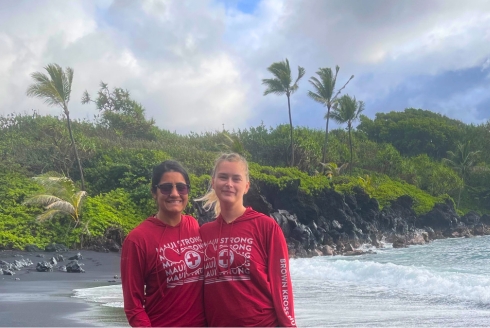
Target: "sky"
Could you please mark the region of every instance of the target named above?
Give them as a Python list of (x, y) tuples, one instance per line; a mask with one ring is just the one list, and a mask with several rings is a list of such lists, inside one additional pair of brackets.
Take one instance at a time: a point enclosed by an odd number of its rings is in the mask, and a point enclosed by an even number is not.
[(365, 102), (364, 114), (373, 119), (378, 112), (402, 111), (410, 107), (430, 110), (467, 123), (481, 124), (490, 120), (490, 1), (415, 0), (407, 1), (377, 0), (109, 0), (46, 0), (42, 1), (0, 0), (0, 115), (37, 111), (42, 114), (62, 116), (62, 109), (47, 106), (41, 99), (26, 97), (26, 90), (33, 81), (30, 75), (51, 63), (74, 68), (74, 77), (69, 107), (71, 118), (92, 120), (98, 112), (93, 104), (81, 105), (83, 91), (95, 96), (101, 81), (130, 91), (132, 98), (144, 105), (147, 117), (154, 119), (159, 127), (180, 133), (227, 130), (248, 128), (262, 123), (271, 127), (289, 123), (286, 96), (263, 95), (265, 88), (261, 79), (273, 77), (266, 69), (271, 63), (289, 59), (295, 79), (298, 65), (307, 71), (291, 98), (293, 125), (324, 129), (325, 107), (307, 96), (308, 90), (313, 90), (309, 80), (319, 68), (341, 66), (336, 86), (341, 87), (351, 75), (355, 76), (342, 92)]

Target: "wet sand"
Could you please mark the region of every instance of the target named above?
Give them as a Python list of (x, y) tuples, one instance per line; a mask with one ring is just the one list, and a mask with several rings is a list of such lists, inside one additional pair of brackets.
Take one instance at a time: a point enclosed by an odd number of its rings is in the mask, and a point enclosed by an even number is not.
[[(123, 310), (103, 307), (99, 304), (91, 303), (72, 297), (74, 289), (104, 286), (112, 284), (120, 284), (120, 253), (102, 253), (81, 250), (56, 253), (40, 252), (0, 251), (0, 260), (12, 263), (16, 260), (30, 259), (34, 264), (23, 268), (19, 271), (14, 271), (14, 276), (0, 275), (0, 326), (5, 327), (82, 327), (105, 326), (128, 326), (124, 319)], [(84, 257), (78, 262), (83, 264), (84, 273), (70, 273), (57, 271), (58, 266), (65, 265), (69, 262), (68, 258), (79, 253)], [(37, 272), (35, 269), (38, 262), (47, 261), (58, 254), (64, 255), (65, 260), (55, 265), (53, 272)], [(36, 256), (42, 254), (44, 258)]]

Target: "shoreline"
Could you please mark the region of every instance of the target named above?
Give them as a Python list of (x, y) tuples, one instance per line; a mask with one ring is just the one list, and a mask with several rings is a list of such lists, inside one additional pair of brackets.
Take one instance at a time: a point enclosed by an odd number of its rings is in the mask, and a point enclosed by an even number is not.
[[(75, 250), (64, 252), (30, 252), (10, 250), (8, 251), (0, 251), (0, 260), (11, 263), (16, 260), (29, 259), (34, 263), (15, 271), (13, 275), (1, 275), (0, 282), (0, 288), (2, 296), (0, 300), (0, 321), (2, 326), (15, 327), (85, 327), (108, 326), (128, 326), (120, 321), (122, 309), (105, 308), (99, 304), (73, 297), (73, 290), (117, 284), (120, 284), (120, 253), (101, 253), (85, 250)], [(84, 257), (79, 261), (85, 271), (84, 273), (72, 273), (56, 271), (58, 266), (65, 265), (69, 262), (68, 258), (79, 253)], [(52, 272), (37, 272), (35, 268), (38, 262), (47, 261), (60, 254), (66, 259), (55, 265)], [(37, 257), (41, 255), (45, 257)]]

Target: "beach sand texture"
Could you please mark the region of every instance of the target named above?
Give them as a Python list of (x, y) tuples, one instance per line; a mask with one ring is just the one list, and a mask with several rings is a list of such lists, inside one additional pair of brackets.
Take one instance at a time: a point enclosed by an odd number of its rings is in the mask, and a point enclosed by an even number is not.
[[(19, 271), (14, 271), (14, 276), (6, 275), (0, 275), (0, 327), (74, 327), (105, 326), (128, 326), (124, 319), (123, 309), (105, 308), (97, 304), (91, 304), (79, 299), (71, 297), (74, 289), (104, 286), (112, 284), (120, 284), (120, 253), (101, 253), (93, 251), (76, 250), (57, 253), (43, 252), (0, 251), (0, 260), (12, 263), (16, 260), (30, 259), (34, 264), (23, 268)], [(77, 254), (81, 253), (84, 258), (78, 262), (83, 264), (84, 273), (71, 273), (58, 271), (57, 267), (69, 263), (68, 258)], [(48, 261), (59, 254), (63, 255), (64, 261), (55, 265), (52, 272), (36, 272), (37, 262)], [(37, 257), (38, 253), (45, 257)]]

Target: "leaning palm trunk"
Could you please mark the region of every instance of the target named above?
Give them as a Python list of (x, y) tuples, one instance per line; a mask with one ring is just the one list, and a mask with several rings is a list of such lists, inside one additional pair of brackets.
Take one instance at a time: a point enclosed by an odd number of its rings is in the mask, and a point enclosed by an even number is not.
[(349, 166), (350, 172), (352, 175), (353, 159), (353, 149), (352, 144), (351, 129), (351, 125), (349, 124), (348, 128), (349, 136), (350, 154), (350, 164)]
[(456, 209), (459, 209), (461, 196), (462, 192), (463, 189), (465, 184), (464, 183), (464, 177), (462, 180), (462, 184), (460, 188), (458, 196), (458, 200)]
[(75, 155), (79, 169), (81, 181), (81, 190), (84, 191), (85, 189), (84, 178), (83, 171), (78, 151), (72, 132), (70, 119), (68, 109), (65, 109), (66, 119), (67, 117), (67, 123), (69, 134), (71, 141), (72, 144), (74, 148)]
[(327, 110), (326, 126), (325, 139), (323, 152), (322, 159), (322, 163), (325, 163), (326, 161), (326, 156), (328, 144), (328, 140), (329, 122), (330, 111), (331, 107), (329, 106), (328, 105)]
[(293, 144), (294, 146), (293, 137), (293, 127), (291, 113), (290, 99), (290, 95), (288, 94), (287, 93), (288, 105), (289, 113), (290, 131), (290, 138), (291, 156), (291, 161), (290, 166), (293, 167), (294, 165), (294, 151)]

